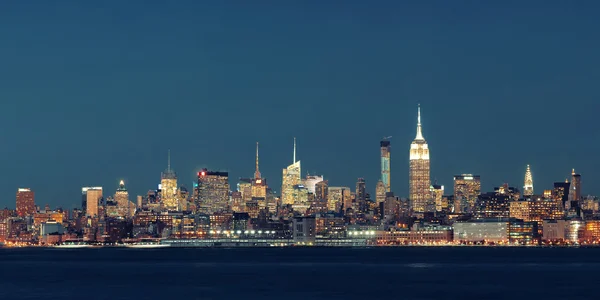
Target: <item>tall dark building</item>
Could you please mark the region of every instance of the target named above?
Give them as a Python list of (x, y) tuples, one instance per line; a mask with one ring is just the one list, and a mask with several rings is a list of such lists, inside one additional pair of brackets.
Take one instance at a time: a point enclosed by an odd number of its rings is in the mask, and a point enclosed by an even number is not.
[(554, 187), (552, 192), (552, 196), (554, 200), (563, 202), (562, 203), (563, 207), (565, 207), (565, 206), (569, 200), (570, 183), (567, 181), (563, 182), (556, 182), (554, 183)]
[(390, 183), (391, 177), (391, 144), (389, 140), (387, 140), (391, 137), (386, 137), (380, 142), (381, 154), (381, 180), (385, 186), (386, 192), (391, 192), (391, 181)]
[(366, 200), (366, 183), (364, 179), (365, 178), (358, 178), (358, 180), (356, 184), (356, 199), (357, 201)]
[(582, 196), (581, 191), (581, 175), (576, 173), (574, 168), (572, 171), (572, 176), (569, 193), (569, 200), (572, 201), (580, 201)]
[(327, 202), (328, 198), (328, 183), (327, 179), (322, 181), (315, 184), (315, 200), (319, 202)]

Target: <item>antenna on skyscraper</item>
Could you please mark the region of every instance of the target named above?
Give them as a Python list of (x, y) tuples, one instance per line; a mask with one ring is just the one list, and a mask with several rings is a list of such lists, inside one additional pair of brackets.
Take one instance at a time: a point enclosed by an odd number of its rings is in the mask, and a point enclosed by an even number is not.
[(171, 166), (170, 153), (170, 149), (168, 149), (168, 166), (167, 170), (170, 171), (171, 167), (169, 166)]
[(296, 161), (296, 137), (294, 137), (294, 141), (293, 156), (293, 163), (297, 162)]

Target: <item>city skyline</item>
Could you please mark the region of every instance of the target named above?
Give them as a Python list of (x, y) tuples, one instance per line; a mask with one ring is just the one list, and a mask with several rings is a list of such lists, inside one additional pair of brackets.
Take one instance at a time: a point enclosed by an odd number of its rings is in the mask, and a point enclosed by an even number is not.
[[(176, 189), (180, 186), (183, 186), (189, 189), (193, 188), (200, 172), (208, 170), (206, 168), (202, 168), (194, 172), (194, 176), (192, 178), (192, 183), (188, 185), (184, 183), (177, 184), (177, 175), (174, 169), (171, 168), (171, 151), (167, 150), (167, 167), (164, 171), (160, 173), (159, 179), (157, 180), (158, 184), (155, 184), (153, 188), (151, 183), (145, 192), (138, 193), (134, 195), (144, 195), (148, 190), (152, 190), (164, 186), (167, 181), (169, 188), (174, 190), (173, 195), (176, 193)], [(259, 142), (256, 142), (255, 155), (255, 161), (254, 177), (251, 176), (234, 178), (229, 177), (228, 181), (230, 186), (230, 191), (235, 191), (235, 185), (240, 179), (249, 178), (268, 178), (261, 177), (259, 169), (259, 160), (258, 149)], [(508, 184), (517, 188), (526, 195), (532, 195), (527, 193), (525, 186), (520, 186), (513, 182), (489, 183), (490, 188), (487, 190), (481, 188), (480, 192), (490, 191), (494, 188), (504, 184)], [(315, 176), (324, 176), (321, 178), (327, 181), (333, 180), (325, 174), (313, 173), (308, 172), (299, 174), (298, 182), (294, 181), (294, 184), (300, 184), (308, 175)], [(380, 172), (380, 178), (371, 185), (367, 182), (366, 185), (366, 189), (367, 193), (371, 194), (371, 200), (376, 201), (376, 185), (383, 173)], [(296, 141), (296, 137), (293, 140), (293, 163), (287, 168), (290, 168), (300, 163), (300, 160), (297, 160), (296, 155), (297, 148)], [(419, 106), (417, 132), (417, 141), (424, 140), (422, 133), (420, 115), (420, 104)], [(575, 169), (572, 169), (570, 176), (565, 179), (567, 181), (571, 181), (578, 180), (580, 186), (581, 184), (581, 175), (575, 173)], [(452, 181), (456, 182), (456, 175), (454, 175), (452, 180), (448, 183), (440, 182), (436, 179), (430, 181), (430, 185), (440, 185), (443, 187), (444, 185), (451, 186)], [(527, 164), (525, 177), (526, 185), (531, 179), (531, 166)], [(118, 179), (118, 183), (114, 189), (117, 192), (125, 186), (125, 180), (121, 178), (122, 179)], [(562, 182), (562, 180), (556, 180), (550, 183), (542, 183), (542, 184), (546, 190), (551, 189), (554, 182)], [(392, 136), (387, 136), (382, 140), (386, 142), (385, 144), (388, 149), (392, 148), (389, 140)], [(80, 205), (79, 199), (74, 199), (72, 207), (66, 206), (64, 208), (69, 209)], [(446, 189), (445, 195), (456, 195), (456, 189)], [(112, 186), (99, 186), (96, 188), (105, 189), (110, 193), (113, 189)], [(276, 186), (270, 185), (271, 189), (278, 195), (281, 195), (281, 190), (277, 190)], [(28, 186), (26, 187), (21, 186), (16, 190), (20, 191), (25, 189), (35, 191), (35, 190)], [(589, 195), (593, 195), (594, 194), (579, 191), (578, 197)], [(229, 172), (222, 169), (210, 169), (214, 172)], [(404, 198), (409, 198), (409, 194), (405, 195), (399, 195), (396, 193), (397, 196)], [(276, 182), (278, 178), (269, 179), (269, 182)], [(337, 184), (341, 186), (353, 186), (349, 184)], [(36, 202), (36, 206), (43, 206), (41, 202)], [(406, 156), (410, 158), (414, 154), (408, 153)], [(364, 178), (358, 176), (357, 180), (363, 180), (364, 184)], [(407, 186), (406, 190), (410, 190), (410, 182)], [(81, 189), (89, 189), (85, 186), (77, 188)], [(473, 176), (470, 174), (463, 174), (463, 176)], [(178, 206), (174, 203), (173, 207), (174, 209)], [(579, 176), (579, 179), (575, 179), (575, 175)], [(176, 200), (167, 200), (167, 202), (172, 202)], [(476, 175), (477, 179), (481, 177), (480, 175)], [(538, 191), (537, 195), (543, 194), (539, 191)], [(434, 199), (433, 198), (429, 201), (433, 203)], [(393, 152), (394, 151), (390, 149), (388, 153)], [(391, 174), (391, 172), (387, 172), (384, 174)], [(389, 164), (392, 160), (386, 161)], [(428, 190), (425, 192), (429, 193), (431, 191)], [(59, 204), (56, 206), (64, 206), (60, 204)], [(534, 185), (532, 181), (530, 185)], [(570, 193), (574, 193), (573, 189)], [(408, 170), (410, 173), (410, 166)], [(43, 205), (47, 204), (45, 201)], [(175, 181), (172, 184), (171, 181)], [(382, 145), (380, 141), (380, 146)]]
[(594, 84), (598, 78), (600, 42), (596, 38), (598, 4), (532, 3), (407, 3), (383, 2), (376, 6), (360, 1), (347, 1), (342, 8), (335, 3), (285, 3), (249, 5), (245, 2), (213, 3), (186, 2), (157, 4), (107, 1), (103, 9), (88, 3), (37, 3), (8, 3), (0, 13), (4, 26), (0, 33), (10, 43), (0, 51), (8, 59), (0, 72), (0, 96), (6, 116), (0, 120), (0, 162), (6, 175), (0, 188), (0, 206), (12, 207), (18, 187), (31, 187), (41, 205), (72, 207), (79, 203), (80, 187), (101, 185), (109, 192), (124, 178), (131, 195), (143, 194), (157, 185), (157, 177), (166, 166), (165, 152), (172, 149), (172, 168), (178, 172), (178, 182), (191, 187), (195, 172), (203, 168), (228, 171), (230, 179), (253, 177), (255, 142), (260, 141), (261, 173), (277, 191), (281, 185), (281, 169), (289, 164), (289, 142), (295, 135), (304, 171), (325, 175), (332, 186), (353, 186), (357, 178), (364, 178), (371, 194), (380, 175), (380, 150), (377, 146), (383, 136), (392, 136), (391, 186), (396, 195), (408, 196), (408, 161), (403, 151), (414, 137), (414, 109), (419, 102), (426, 115), (423, 120), (427, 140), (432, 149), (431, 180), (450, 188), (455, 174), (480, 174), (483, 192), (504, 182), (522, 188), (524, 166), (531, 165), (538, 193), (556, 181), (564, 181), (573, 167), (582, 175), (583, 194), (600, 195), (599, 133), (595, 110), (600, 95)]

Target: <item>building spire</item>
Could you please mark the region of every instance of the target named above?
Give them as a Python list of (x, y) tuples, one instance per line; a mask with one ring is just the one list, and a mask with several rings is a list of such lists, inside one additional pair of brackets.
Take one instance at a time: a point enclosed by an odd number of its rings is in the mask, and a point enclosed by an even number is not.
[(261, 175), (259, 169), (259, 144), (257, 141), (256, 146), (256, 160), (255, 165), (256, 163), (255, 178), (257, 179), (261, 178)]
[(294, 137), (294, 141), (293, 156), (293, 163), (297, 162), (296, 161), (296, 137)]
[(167, 171), (169, 171), (170, 173), (171, 169), (171, 160), (170, 153), (170, 149), (168, 149), (168, 166)]
[(527, 165), (524, 182), (524, 191), (523, 195), (526, 196), (530, 196), (534, 194), (533, 181), (530, 165)]
[(417, 131), (415, 140), (424, 140), (424, 138), (422, 134), (421, 121), (420, 104), (418, 106), (418, 116)]

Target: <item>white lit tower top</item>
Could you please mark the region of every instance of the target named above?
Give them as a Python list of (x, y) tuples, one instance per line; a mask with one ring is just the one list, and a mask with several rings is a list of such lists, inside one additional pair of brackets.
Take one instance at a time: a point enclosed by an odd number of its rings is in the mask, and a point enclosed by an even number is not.
[(530, 165), (527, 165), (526, 171), (525, 174), (523, 190), (523, 195), (526, 196), (530, 196), (534, 194), (533, 181)]

